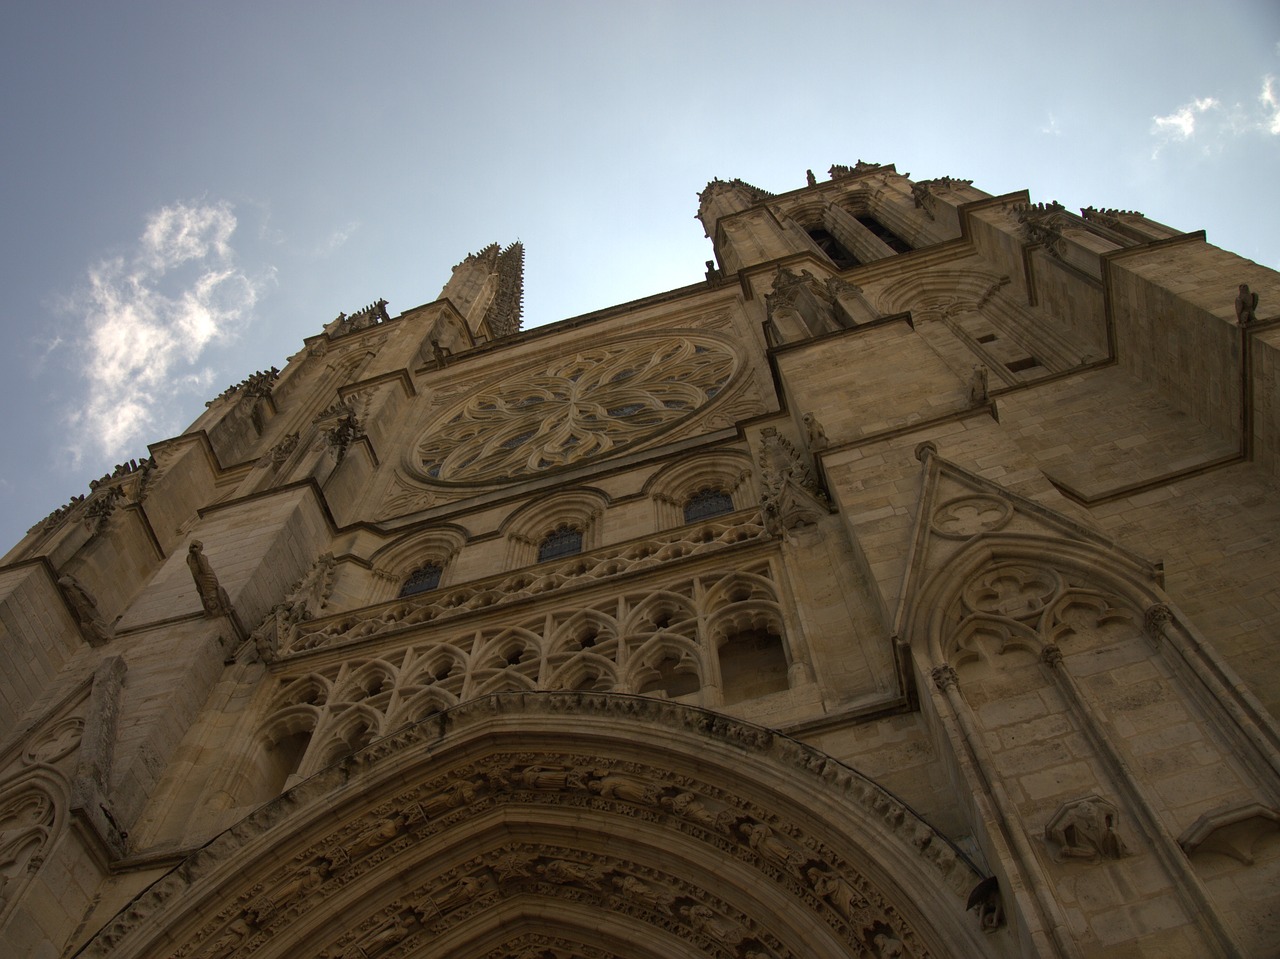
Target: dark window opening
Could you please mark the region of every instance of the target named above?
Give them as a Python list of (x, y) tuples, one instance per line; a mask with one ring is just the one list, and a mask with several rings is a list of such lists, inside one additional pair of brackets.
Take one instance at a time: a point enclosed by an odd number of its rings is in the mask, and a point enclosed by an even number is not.
[(261, 790), (255, 795), (256, 801), (264, 801), (275, 797), (285, 788), (290, 778), (299, 770), (310, 742), (311, 730), (303, 730), (284, 736), (276, 743), (268, 743), (260, 760), (260, 768), (262, 773)]
[(701, 685), (698, 675), (691, 665), (683, 665), (676, 657), (668, 655), (652, 667), (655, 674), (637, 690), (642, 695), (661, 695), (665, 697), (674, 698), (696, 692), (700, 689)]
[(977, 343), (984, 344), (994, 342), (998, 337), (994, 334), (986, 334), (981, 336), (977, 337)]
[(568, 526), (562, 525), (546, 536), (539, 546), (537, 560), (539, 562), (577, 554), (582, 551), (583, 535), (581, 531)]
[(895, 234), (879, 221), (872, 216), (856, 216), (857, 221), (888, 246), (896, 253), (904, 253), (911, 252), (911, 247), (900, 237)]
[(734, 508), (734, 504), (730, 495), (722, 490), (709, 487), (705, 487), (692, 495), (686, 502), (684, 508), (684, 521), (688, 523), (732, 512)]
[(1029, 356), (1005, 364), (1008, 369), (1012, 372), (1022, 372), (1036, 367), (1040, 365), (1037, 359)]
[(753, 629), (737, 633), (729, 637), (720, 647), (719, 654), (724, 702), (730, 704), (755, 698), (788, 689), (788, 666), (780, 635), (771, 629)]
[(442, 567), (434, 563), (430, 563), (414, 571), (404, 583), (399, 594), (401, 598), (436, 589), (440, 584), (442, 573)]
[(859, 261), (831, 234), (823, 228), (815, 228), (807, 231), (811, 239), (816, 243), (819, 248), (838, 268), (843, 269), (858, 265)]

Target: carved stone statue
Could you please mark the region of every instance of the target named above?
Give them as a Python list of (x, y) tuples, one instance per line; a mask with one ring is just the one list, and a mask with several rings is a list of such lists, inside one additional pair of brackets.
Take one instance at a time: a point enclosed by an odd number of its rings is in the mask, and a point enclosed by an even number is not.
[(355, 412), (349, 410), (339, 416), (332, 427), (323, 428), (320, 432), (318, 448), (323, 449), (340, 464), (352, 443), (364, 435), (364, 431)]
[(265, 468), (278, 469), (298, 445), (300, 436), (298, 432), (291, 432), (270, 448), (255, 464), (255, 468)]
[(772, 533), (776, 534), (805, 525), (814, 525), (829, 512), (828, 500), (793, 446), (772, 427), (764, 427), (761, 436), (761, 509), (764, 526)]
[(112, 638), (112, 631), (99, 614), (96, 600), (88, 590), (70, 573), (65, 573), (58, 579), (57, 583), (73, 612), (82, 633), (91, 646), (102, 646)]
[(190, 545), (187, 560), (188, 567), (191, 571), (206, 617), (214, 617), (230, 613), (231, 606), (228, 596), (221, 586), (207, 558), (203, 553), (203, 545), (201, 541), (193, 540)]
[(828, 873), (812, 865), (806, 871), (806, 875), (815, 893), (826, 900), (847, 920), (852, 921), (860, 909), (867, 906), (867, 900), (846, 880), (840, 876)]
[(969, 378), (969, 400), (971, 405), (979, 405), (987, 403), (989, 399), (989, 371), (984, 365), (975, 365)]
[(1235, 309), (1238, 323), (1242, 328), (1257, 321), (1256, 312), (1259, 301), (1258, 293), (1251, 292), (1248, 284), (1240, 284), (1238, 295), (1235, 301)]
[(806, 179), (807, 185), (811, 187), (817, 185), (816, 177), (812, 170), (808, 169), (806, 172)]
[(1060, 858), (1086, 861), (1113, 860), (1121, 858), (1129, 852), (1116, 830), (1118, 811), (1114, 805), (1094, 795), (1062, 806), (1046, 826), (1045, 838), (1058, 847)]
[(873, 946), (876, 951), (877, 959), (897, 959), (906, 955), (903, 943), (898, 938), (886, 933), (877, 933), (873, 939)]
[(809, 447), (813, 451), (825, 450), (829, 445), (829, 440), (823, 428), (814, 414), (810, 412), (803, 415), (802, 419), (806, 428)]
[(450, 354), (448, 350), (441, 345), (438, 339), (433, 339), (430, 341), (434, 359), (436, 363), (437, 369), (442, 369), (446, 366)]
[(559, 884), (581, 885), (597, 890), (601, 890), (599, 868), (567, 860), (551, 859), (536, 865), (537, 873), (549, 881)]

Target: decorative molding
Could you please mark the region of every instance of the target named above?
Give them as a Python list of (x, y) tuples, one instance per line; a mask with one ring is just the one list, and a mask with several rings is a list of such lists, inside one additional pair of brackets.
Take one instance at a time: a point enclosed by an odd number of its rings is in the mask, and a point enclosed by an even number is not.
[(250, 637), (255, 654), (264, 662), (274, 662), (278, 655), (280, 638), (287, 635), (300, 623), (311, 620), (322, 611), (333, 589), (333, 575), (336, 563), (332, 553), (325, 553), (315, 561), (304, 576), (296, 582), (281, 602), (272, 607)]
[[(832, 937), (857, 954), (925, 957), (931, 953), (895, 903), (832, 844), (840, 830), (856, 823), (899, 851), (903, 867), (957, 898), (978, 878), (943, 837), (870, 780), (810, 747), (751, 724), (660, 700), (595, 693), (500, 694), (453, 708), (445, 721), (418, 724), (380, 740), (254, 813), (153, 884), (86, 943), (82, 956), (139, 956), (151, 931), (174, 927), (159, 912), (200, 910), (184, 941), (166, 945), (175, 957), (236, 957), (249, 954), (269, 939), (281, 943), (303, 916), (319, 914), (330, 897), (360, 881), (387, 891), (342, 925), (324, 955), (377, 955), (394, 946), (418, 950), (507, 898), (524, 893), (630, 917), (713, 954), (805, 957), (807, 943), (783, 940), (795, 932), (742, 911), (738, 892), (760, 882), (816, 916)], [(732, 792), (661, 765), (603, 757), (587, 743), (548, 752), (505, 748), (504, 732), (516, 718), (523, 729), (560, 721), (585, 729), (635, 723), (664, 727), (670, 736), (703, 738), (717, 755), (729, 750), (774, 767), (850, 809), (850, 823), (822, 835), (736, 789)], [(430, 875), (416, 870), (414, 884), (385, 881), (423, 854), (467, 833), (472, 821), (495, 814), (516, 823), (539, 808), (573, 814), (578, 839), (479, 843), (471, 857)], [(640, 861), (599, 842), (618, 824), (636, 823), (681, 834), (681, 840), (742, 872), (742, 879), (713, 893), (667, 865), (653, 845), (637, 851)], [(285, 841), (289, 822), (310, 807), (328, 802), (356, 774), (375, 776), (388, 761), (400, 769), (367, 812), (320, 818), (306, 848), (276, 864), (263, 841), (274, 828)], [(402, 758), (416, 745), (430, 743), (434, 774), (406, 778)], [(209, 885), (251, 843), (257, 848), (238, 887)], [(482, 755), (451, 747), (482, 734), (491, 747)], [(692, 739), (682, 754), (693, 764)]]
[(781, 535), (800, 526), (814, 525), (831, 512), (831, 505), (809, 468), (803, 461), (793, 445), (773, 427), (764, 427), (761, 432), (759, 455), (761, 478), (760, 498), (762, 521), (765, 528), (771, 535)]
[(220, 400), (227, 399), (238, 393), (242, 393), (244, 397), (257, 399), (270, 397), (280, 373), (276, 366), (266, 370), (259, 370), (240, 381), (228, 387), (214, 399), (206, 402), (206, 408), (211, 407)]
[(374, 302), (349, 316), (344, 312), (340, 312), (336, 318), (324, 326), (324, 331), (332, 340), (390, 321), (387, 311), (387, 300), (380, 298)]
[(1253, 866), (1256, 862), (1256, 846), (1267, 837), (1274, 837), (1280, 830), (1280, 810), (1254, 802), (1218, 808), (1203, 814), (1177, 838), (1179, 844), (1189, 857), (1211, 853), (1226, 856), (1245, 866)]

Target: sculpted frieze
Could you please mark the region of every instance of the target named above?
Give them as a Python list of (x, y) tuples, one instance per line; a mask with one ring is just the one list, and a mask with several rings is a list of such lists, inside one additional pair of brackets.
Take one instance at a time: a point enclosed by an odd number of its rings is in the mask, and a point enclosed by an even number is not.
[[(495, 808), (513, 823), (540, 805), (550, 810), (572, 798), (581, 842), (573, 846), (505, 842), (436, 874), (369, 916), (353, 918), (328, 954), (373, 947), (377, 959), (416, 949), (486, 902), (526, 889), (595, 907), (623, 910), (720, 956), (793, 955), (785, 945), (734, 906), (709, 897), (687, 880), (667, 873), (664, 856), (637, 863), (617, 856), (597, 840), (640, 813), (655, 829), (674, 829), (713, 860), (735, 863), (821, 916), (829, 928), (852, 948), (876, 955), (874, 942), (914, 957), (929, 954), (897, 909), (845, 855), (798, 822), (684, 771), (569, 749), (549, 752), (499, 749), (451, 763), (443, 751), (440, 773), (399, 789), (366, 810), (341, 815), (306, 848), (267, 874), (245, 875), (245, 892), (235, 895), (172, 955), (241, 957), (323, 912), (321, 904), (341, 889), (376, 888), (422, 859), (425, 850), (441, 850)], [(518, 710), (580, 717), (618, 715), (690, 730), (739, 747), (752, 762), (781, 762), (802, 779), (823, 783), (892, 831), (906, 857), (919, 857), (950, 887), (971, 887), (976, 873), (958, 859), (927, 854), (946, 842), (878, 787), (837, 763), (760, 728), (669, 702), (611, 694), (541, 694), (480, 699), (451, 709), (448, 736), (463, 735), (477, 723)], [(183, 889), (262, 831), (339, 787), (352, 774), (335, 766), (300, 785), (218, 840), (183, 869), (164, 878), (90, 942), (85, 957), (107, 955), (135, 925), (169, 901), (182, 902)], [(445, 727), (425, 724), (397, 733), (400, 748), (438, 740)], [(373, 771), (378, 761), (356, 756), (356, 767)]]

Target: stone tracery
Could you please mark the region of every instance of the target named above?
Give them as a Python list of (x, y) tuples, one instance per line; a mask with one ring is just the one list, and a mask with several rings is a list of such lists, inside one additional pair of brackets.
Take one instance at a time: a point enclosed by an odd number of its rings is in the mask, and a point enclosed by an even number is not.
[(721, 657), (736, 653), (727, 639), (742, 632), (776, 637), (777, 655), (783, 656), (783, 616), (767, 560), (757, 560), (734, 572), (717, 571), (671, 581), (661, 588), (648, 588), (549, 612), (538, 610), (509, 625), (474, 628), (383, 652), (378, 656), (281, 676), (263, 729), (269, 743), (305, 727), (312, 742), (300, 769), (310, 771), (397, 729), (466, 700), (506, 690), (548, 689), (641, 692), (648, 695), (677, 696), (696, 693), (723, 673)]
[(477, 481), (503, 483), (564, 467), (593, 456), (606, 455), (636, 446), (699, 411), (728, 385), (738, 367), (738, 358), (720, 340), (699, 333), (676, 337), (643, 337), (588, 349), (516, 375), (506, 374), (471, 395), (418, 443), (411, 466), (418, 478), (438, 484)]
[(710, 521), (652, 538), (592, 552), (589, 556), (574, 557), (497, 577), (369, 608), (361, 611), (288, 625), (277, 640), (280, 655), (298, 654), (342, 643), (391, 633), (546, 594), (566, 586), (584, 586), (593, 582), (652, 568), (669, 561), (711, 553), (768, 539), (768, 535), (757, 519), (726, 519)]

